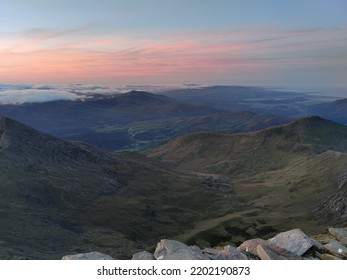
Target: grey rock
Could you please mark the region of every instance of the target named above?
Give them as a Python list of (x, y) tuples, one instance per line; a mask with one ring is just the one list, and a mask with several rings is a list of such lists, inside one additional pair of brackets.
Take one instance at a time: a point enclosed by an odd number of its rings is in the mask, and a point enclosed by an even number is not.
[(216, 260), (246, 260), (248, 259), (246, 255), (235, 248), (235, 247), (228, 245), (221, 250), (219, 250), (208, 248), (203, 250), (204, 255), (208, 256), (209, 259)]
[(154, 258), (158, 260), (208, 260), (209, 258), (203, 254), (201, 250), (196, 246), (192, 246), (190, 247), (178, 241), (173, 240), (163, 239), (157, 245), (156, 249), (154, 253)]
[(332, 254), (340, 257), (347, 258), (347, 247), (342, 244), (339, 242), (335, 240), (331, 240), (328, 244), (324, 245), (324, 248), (330, 252)]
[(318, 257), (318, 259), (323, 260), (341, 260), (341, 258), (335, 256), (327, 253), (321, 254), (317, 252), (316, 253), (316, 257)]
[(343, 228), (329, 228), (328, 230), (330, 234), (332, 234), (336, 239), (342, 243), (342, 244), (347, 245), (347, 229)]
[(320, 250), (324, 249), (323, 248), (322, 245), (318, 242), (314, 240), (309, 237), (299, 229), (294, 229), (292, 230), (280, 233), (274, 237), (270, 239), (269, 238), (269, 243), (285, 249), (290, 252), (296, 255), (301, 256), (308, 251), (311, 247), (315, 247)]
[(87, 253), (84, 253), (71, 255), (67, 255), (62, 258), (62, 260), (113, 260), (113, 258), (109, 255), (97, 252), (91, 252)]
[(257, 254), (261, 260), (285, 260), (286, 258), (282, 256), (281, 256), (274, 252), (270, 249), (265, 244), (263, 245), (259, 244), (256, 248), (257, 252)]
[(133, 255), (131, 260), (154, 260), (154, 258), (152, 254), (150, 252), (146, 251), (142, 251), (134, 254)]
[(269, 242), (263, 239), (257, 238), (256, 239), (252, 239), (244, 241), (237, 249), (242, 252), (244, 252), (252, 254), (259, 257), (257, 253), (257, 249), (256, 249), (258, 245), (263, 245), (268, 243)]
[(279, 247), (275, 245), (268, 242), (269, 243), (259, 244), (256, 249), (258, 257), (263, 260), (265, 259), (268, 260), (285, 260), (283, 259), (290, 260), (296, 260), (303, 259), (302, 257), (295, 254), (285, 249), (286, 248)]

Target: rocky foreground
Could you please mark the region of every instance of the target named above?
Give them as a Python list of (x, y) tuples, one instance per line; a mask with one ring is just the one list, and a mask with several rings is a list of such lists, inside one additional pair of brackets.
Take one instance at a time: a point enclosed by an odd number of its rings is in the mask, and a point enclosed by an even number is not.
[[(237, 247), (229, 245), (223, 247), (202, 249), (197, 246), (188, 246), (178, 241), (165, 239), (161, 240), (153, 253), (145, 251), (139, 252), (132, 256), (132, 260), (343, 260), (347, 260), (347, 227), (345, 228), (328, 228), (329, 234), (324, 234), (313, 239), (299, 229), (295, 229), (280, 233), (272, 238), (267, 240), (261, 239), (260, 238), (247, 240)], [(62, 260), (113, 260), (111, 256), (97, 252), (63, 256)]]

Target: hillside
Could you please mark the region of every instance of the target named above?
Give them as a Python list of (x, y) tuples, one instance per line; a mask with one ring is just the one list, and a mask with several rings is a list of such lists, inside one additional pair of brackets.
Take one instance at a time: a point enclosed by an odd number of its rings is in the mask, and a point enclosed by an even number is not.
[[(190, 228), (195, 222), (220, 215), (241, 205), (231, 199), (233, 192), (218, 187), (218, 181), (213, 187), (205, 185), (201, 177), (173, 170), (158, 162), (136, 153), (109, 153), (81, 143), (65, 141), (35, 130), (27, 126), (7, 118), (0, 117), (0, 212), (1, 216), (0, 227), (1, 243), (0, 258), (19, 258), (50, 259), (61, 258), (62, 254), (94, 250), (106, 251), (120, 258), (125, 258), (127, 253), (131, 253), (150, 244), (159, 236), (168, 237), (177, 235)], [(224, 204), (225, 199), (229, 200), (229, 204)]]
[(241, 111), (243, 112), (225, 113), (219, 113), (200, 116), (186, 117), (179, 117), (147, 121), (134, 122), (131, 126), (128, 131), (133, 140), (144, 147), (153, 147), (159, 144), (162, 144), (168, 141), (172, 138), (189, 132), (200, 131), (226, 131), (230, 132), (251, 131), (275, 125), (287, 123), (290, 121), (286, 118), (269, 115), (258, 114), (248, 111)]
[[(286, 125), (273, 127), (255, 132), (237, 134), (205, 132), (188, 134), (177, 138), (151, 152), (149, 156), (170, 164), (182, 170), (189, 170), (204, 174), (218, 174), (228, 177), (236, 192), (238, 201), (248, 204), (253, 213), (246, 216), (241, 215), (237, 218), (233, 215), (222, 217), (217, 220), (210, 220), (210, 227), (205, 223), (200, 225), (198, 229), (185, 236), (196, 240), (202, 238), (217, 238), (221, 233), (229, 228), (236, 227), (242, 231), (255, 234), (260, 231), (259, 221), (265, 227), (286, 230), (290, 227), (302, 227), (312, 234), (327, 223), (327, 219), (323, 219), (323, 214), (316, 220), (312, 213), (329, 197), (337, 192), (337, 178), (347, 167), (347, 127), (316, 117), (307, 117)], [(335, 214), (334, 223), (345, 223), (344, 217)], [(253, 221), (256, 226), (250, 226)]]
[(174, 139), (166, 144), (158, 148), (153, 150), (150, 156), (166, 161), (170, 162), (181, 167), (194, 170), (199, 169), (219, 173), (234, 175), (237, 170), (228, 170), (228, 162), (230, 168), (237, 168), (236, 162), (242, 163), (241, 172), (243, 172), (246, 167), (249, 172), (256, 173), (263, 170), (268, 170), (279, 168), (287, 163), (293, 157), (314, 155), (331, 149), (336, 151), (343, 152), (347, 151), (347, 127), (316, 117), (308, 117), (293, 122), (287, 125), (272, 127), (255, 132), (237, 133), (207, 132), (190, 133)]

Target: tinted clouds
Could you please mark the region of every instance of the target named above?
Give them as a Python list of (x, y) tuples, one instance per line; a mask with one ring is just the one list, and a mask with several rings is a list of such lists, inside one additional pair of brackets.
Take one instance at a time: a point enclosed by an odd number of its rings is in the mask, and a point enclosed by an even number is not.
[(0, 84), (0, 104), (14, 104), (35, 103), (39, 103), (60, 100), (84, 100), (91, 97), (96, 94), (109, 95), (125, 93), (133, 90), (137, 90), (153, 92), (159, 92), (172, 89), (183, 88), (198, 88), (202, 85), (164, 86), (151, 86), (145, 85), (141, 86), (137, 85), (133, 86), (131, 85), (126, 85), (114, 87), (95, 85), (83, 85), (79, 84), (75, 85), (74, 84), (68, 85), (22, 85)]
[(275, 0), (256, 1), (244, 0), (189, 1), (177, 0), (149, 1), (121, 0), (80, 1), (2, 0), (0, 11), (0, 83), (43, 83), (132, 84), (177, 84), (181, 83), (234, 84), (300, 87), (304, 85), (346, 87), (347, 65), (347, 33), (346, 0), (321, 1)]

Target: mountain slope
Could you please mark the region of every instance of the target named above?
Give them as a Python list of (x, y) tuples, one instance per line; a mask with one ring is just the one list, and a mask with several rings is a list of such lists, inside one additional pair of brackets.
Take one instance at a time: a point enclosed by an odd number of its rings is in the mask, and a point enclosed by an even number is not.
[(241, 111), (243, 112), (227, 113), (219, 113), (200, 116), (186, 117), (179, 117), (156, 120), (134, 122), (131, 126), (128, 131), (131, 136), (139, 145), (152, 147), (170, 140), (170, 138), (178, 136), (189, 132), (198, 131), (226, 131), (230, 132), (249, 131), (255, 130), (275, 125), (289, 123), (289, 119), (268, 115), (258, 114), (248, 111)]
[[(274, 168), (279, 168), (294, 156), (301, 155), (311, 155), (331, 149), (336, 151), (347, 152), (347, 127), (316, 117), (308, 117), (293, 122), (287, 125), (272, 127), (260, 131), (234, 134), (230, 133), (209, 132), (191, 133), (177, 138), (153, 151), (150, 156), (163, 160), (166, 160), (182, 167), (195, 170), (199, 166), (206, 171), (211, 169), (213, 165), (227, 166), (229, 162), (238, 161), (254, 173), (266, 169), (271, 169), (271, 162), (273, 162)], [(231, 170), (224, 173), (233, 174)], [(266, 160), (268, 164), (263, 164)]]
[(183, 232), (196, 222), (219, 215), (240, 205), (231, 199), (233, 191), (218, 189), (218, 183), (211, 187), (204, 184), (202, 177), (172, 170), (161, 163), (136, 153), (108, 153), (85, 144), (61, 140), (2, 116), (0, 120), (0, 232), (1, 240), (0, 257), (13, 258), (56, 259), (65, 254), (96, 250), (110, 253), (120, 258), (128, 257), (133, 252), (153, 243), (158, 237), (171, 237)]
[[(307, 117), (286, 125), (269, 128), (255, 132), (234, 134), (228, 133), (216, 133), (210, 132), (192, 133), (179, 137), (152, 151), (149, 156), (170, 164), (182, 170), (189, 170), (205, 174), (216, 174), (227, 176), (234, 187), (238, 201), (247, 204), (253, 215), (240, 215), (239, 220), (225, 218), (216, 228), (205, 229), (204, 238), (220, 238), (217, 233), (232, 227), (236, 224), (241, 231), (258, 232), (264, 227), (285, 230), (289, 227), (303, 227), (307, 231), (313, 233), (318, 232), (320, 227), (326, 226), (333, 221), (314, 217), (313, 212), (327, 197), (336, 193), (338, 177), (347, 165), (347, 127), (316, 117)], [(195, 240), (202, 238), (202, 233), (189, 237)], [(342, 218), (337, 216), (334, 222), (339, 223), (345, 223)], [(259, 222), (263, 223), (261, 228)], [(257, 226), (253, 227), (252, 222)]]

